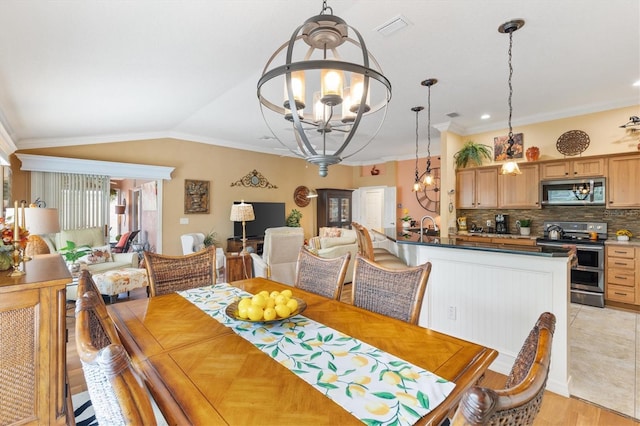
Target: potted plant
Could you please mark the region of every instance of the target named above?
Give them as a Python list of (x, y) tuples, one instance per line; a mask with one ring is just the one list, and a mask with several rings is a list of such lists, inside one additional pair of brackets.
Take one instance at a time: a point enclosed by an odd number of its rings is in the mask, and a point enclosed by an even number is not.
[(457, 168), (464, 168), (470, 164), (474, 164), (480, 166), (484, 159), (492, 160), (491, 148), (487, 145), (479, 144), (472, 141), (467, 141), (459, 151), (454, 154), (454, 158)]
[(530, 229), (532, 221), (531, 219), (521, 219), (515, 223), (519, 225), (520, 233), (521, 235), (525, 235), (526, 236), (530, 235)]
[(410, 228), (411, 224), (412, 218), (409, 213), (409, 211), (406, 207), (404, 210), (403, 208), (403, 217), (401, 217), (402, 225), (403, 228)]
[(78, 260), (84, 256), (91, 253), (91, 249), (88, 245), (78, 246), (72, 241), (66, 241), (66, 246), (59, 249), (60, 254), (64, 257), (72, 273), (73, 272), (79, 272), (79, 267)]
[(203, 241), (204, 246), (207, 247), (214, 246), (216, 243), (216, 232), (212, 230), (207, 234), (206, 235)]
[(286, 222), (287, 226), (292, 227), (300, 227), (300, 221), (302, 217), (302, 213), (299, 211), (295, 209), (294, 208), (288, 216), (287, 215)]

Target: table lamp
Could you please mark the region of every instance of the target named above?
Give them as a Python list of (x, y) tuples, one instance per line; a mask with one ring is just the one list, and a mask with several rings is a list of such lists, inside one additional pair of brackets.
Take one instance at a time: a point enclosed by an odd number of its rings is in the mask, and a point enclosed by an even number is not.
[(246, 238), (245, 221), (253, 221), (255, 217), (252, 204), (245, 204), (243, 199), (240, 204), (233, 204), (231, 209), (230, 220), (236, 222), (242, 222), (242, 250), (240, 253), (241, 255), (248, 254), (246, 247)]
[(54, 208), (46, 208), (30, 207), (24, 209), (25, 216), (26, 228), (29, 232), (28, 242), (24, 253), (28, 256), (40, 254), (46, 254), (50, 253), (49, 247), (40, 236), (41, 235), (56, 233), (60, 231), (59, 219), (58, 214), (58, 209)]

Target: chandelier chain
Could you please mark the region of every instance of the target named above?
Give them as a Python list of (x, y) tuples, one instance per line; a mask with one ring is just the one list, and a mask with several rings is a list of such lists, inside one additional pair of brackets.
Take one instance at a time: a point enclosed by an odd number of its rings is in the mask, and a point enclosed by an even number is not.
[(324, 15), (327, 10), (329, 10), (331, 15), (333, 15), (333, 11), (331, 7), (327, 5), (327, 1), (325, 0), (323, 0), (323, 5), (322, 10), (320, 13), (320, 15)]
[(417, 108), (414, 108), (416, 114), (415, 123), (416, 121), (415, 130), (415, 182), (419, 182), (418, 160), (418, 135), (419, 137), (418, 128), (418, 115), (420, 111), (419, 107), (415, 107)]
[(509, 42), (508, 57), (509, 73), (508, 84), (509, 88), (508, 105), (509, 109), (508, 124), (509, 128), (508, 139), (508, 147), (506, 153), (508, 158), (512, 158), (514, 153), (513, 152), (513, 147), (514, 143), (512, 125), (512, 101), (513, 91), (512, 78), (513, 74), (512, 55), (513, 35), (513, 31), (509, 31)]
[(428, 138), (427, 155), (428, 153), (427, 161), (427, 165), (426, 172), (428, 176), (431, 172), (431, 154), (430, 150), (431, 144), (431, 84), (428, 87), (428, 128), (427, 126), (428, 134)]

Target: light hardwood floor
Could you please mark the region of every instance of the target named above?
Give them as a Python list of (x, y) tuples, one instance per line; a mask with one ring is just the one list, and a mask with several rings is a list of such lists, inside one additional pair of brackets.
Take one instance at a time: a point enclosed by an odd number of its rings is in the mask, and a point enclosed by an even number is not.
[[(640, 423), (629, 418), (587, 402), (574, 398), (566, 398), (551, 392), (545, 392), (541, 410), (536, 419), (535, 426), (540, 425), (613, 426), (623, 426), (640, 425)], [(67, 363), (71, 392), (73, 394), (86, 390), (86, 385), (75, 346), (75, 332), (74, 307), (70, 306), (67, 312), (67, 327), (69, 331), (69, 341), (67, 345)], [(492, 388), (502, 388), (506, 380), (506, 376), (489, 370), (481, 385)], [(130, 298), (141, 298), (146, 297), (146, 289), (138, 289), (131, 292)], [(342, 301), (350, 302), (350, 288), (348, 284), (342, 294)], [(118, 303), (128, 300), (121, 298)]]

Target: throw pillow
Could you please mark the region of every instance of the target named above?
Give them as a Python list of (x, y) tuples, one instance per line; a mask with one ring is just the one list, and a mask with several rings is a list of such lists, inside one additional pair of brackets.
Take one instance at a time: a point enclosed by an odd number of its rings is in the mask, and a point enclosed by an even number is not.
[(110, 246), (106, 245), (106, 246), (97, 247), (93, 247), (91, 253), (87, 254), (88, 255), (82, 257), (79, 261), (84, 262), (88, 264), (96, 264), (109, 262), (113, 262)]
[(322, 237), (340, 237), (341, 235), (341, 230), (340, 228), (332, 227), (324, 227), (319, 230), (321, 231), (319, 236)]
[(321, 246), (320, 237), (313, 237), (309, 240), (308, 247), (317, 251), (317, 250), (321, 248)]

